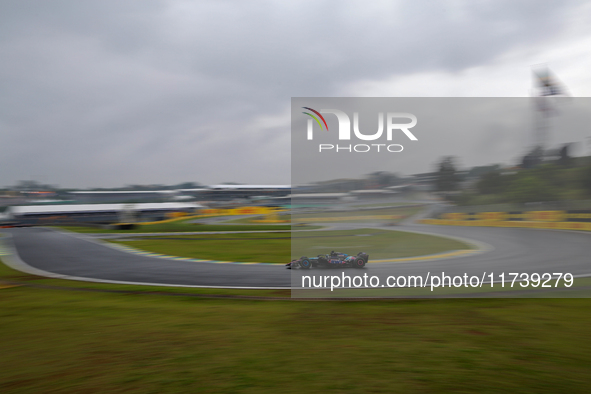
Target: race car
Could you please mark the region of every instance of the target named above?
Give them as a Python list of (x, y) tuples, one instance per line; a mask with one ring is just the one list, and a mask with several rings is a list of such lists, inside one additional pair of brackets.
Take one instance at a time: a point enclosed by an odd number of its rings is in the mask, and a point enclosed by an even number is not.
[(359, 252), (356, 256), (344, 253), (332, 251), (330, 254), (323, 254), (310, 258), (304, 256), (298, 259), (293, 260), (285, 266), (289, 269), (296, 268), (309, 269), (313, 267), (324, 268), (341, 268), (345, 267), (362, 268), (367, 264), (369, 256), (366, 252)]

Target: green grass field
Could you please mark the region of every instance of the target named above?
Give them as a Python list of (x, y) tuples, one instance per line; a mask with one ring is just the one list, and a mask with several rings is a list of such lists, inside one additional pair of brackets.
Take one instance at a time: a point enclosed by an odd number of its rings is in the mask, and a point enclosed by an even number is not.
[(184, 222), (172, 222), (168, 223), (145, 225), (140, 225), (131, 230), (119, 230), (105, 229), (90, 227), (64, 226), (57, 226), (55, 227), (71, 231), (83, 233), (143, 233), (166, 232), (198, 232), (221, 231), (261, 231), (284, 230), (291, 230), (290, 224), (276, 225), (267, 225), (263, 224), (257, 225), (245, 225), (241, 224), (231, 225), (201, 224), (196, 224)]
[[(0, 264), (0, 393), (282, 393), (323, 392), (347, 393), (472, 392), (495, 393), (587, 393), (591, 384), (591, 299), (450, 299), (428, 300), (318, 301), (287, 300), (290, 291), (263, 290), (186, 289), (127, 285), (123, 286), (42, 278), (18, 272)], [(239, 242), (252, 243), (262, 234), (239, 234)], [(381, 234), (348, 238), (336, 233), (337, 238), (373, 239), (379, 243)], [(282, 245), (275, 253), (289, 253)], [(229, 242), (208, 239), (205, 243)], [(246, 297), (267, 297), (264, 301)]]
[(171, 236), (136, 238), (122, 241), (110, 240), (112, 242), (155, 253), (184, 257), (214, 260), (246, 262), (285, 263), (289, 262), (291, 233), (250, 233), (248, 234), (213, 234), (194, 236)]
[[(262, 223), (257, 223), (256, 220), (262, 220), (266, 219), (267, 215), (256, 215), (258, 216), (253, 216), (245, 217), (237, 219), (233, 219), (229, 218), (230, 219), (224, 222), (225, 223), (240, 224), (256, 224), (260, 225)], [(281, 220), (286, 220), (286, 223), (289, 223), (291, 220), (291, 214), (279, 214), (278, 213), (277, 218)]]
[(351, 205), (358, 208), (384, 207), (402, 207), (411, 205), (415, 205), (418, 203), (410, 202), (386, 202), (382, 203), (362, 204), (357, 204)]
[(351, 302), (259, 301), (232, 299), (207, 299), (184, 296), (175, 297), (146, 293), (111, 294), (20, 286), (0, 289), (0, 341), (3, 351), (0, 360), (0, 393), (214, 393), (291, 393), (314, 392), (362, 393), (455, 392), (511, 393), (547, 392), (588, 393), (590, 383), (591, 303), (588, 299), (537, 300), (533, 299), (386, 301)]
[(113, 242), (156, 253), (176, 256), (228, 261), (277, 263), (285, 263), (294, 258), (304, 255), (313, 256), (333, 250), (339, 250), (353, 254), (363, 250), (370, 254), (372, 259), (381, 259), (427, 255), (455, 250), (472, 248), (465, 243), (441, 237), (396, 231), (368, 229), (331, 231), (293, 233), (293, 237), (287, 233), (235, 234), (225, 234), (189, 236), (171, 236), (136, 238), (121, 241), (113, 240)]
[[(314, 213), (280, 214), (276, 217), (280, 219), (289, 221), (293, 218), (295, 223), (302, 222), (312, 219), (327, 219), (331, 221), (335, 219), (341, 219), (346, 222), (364, 221), (368, 221), (367, 217), (376, 216), (383, 216), (385, 218), (373, 219), (380, 222), (387, 221), (390, 223), (396, 223), (423, 210), (425, 208), (414, 204), (407, 204), (401, 203), (392, 205), (385, 204), (387, 207), (380, 209), (358, 209), (362, 207), (385, 206), (378, 204), (371, 204), (367, 206), (357, 206), (348, 211), (340, 211), (336, 212), (332, 211), (321, 211)], [(239, 224), (256, 223), (256, 220), (265, 219), (265, 214), (260, 216), (248, 217), (233, 219), (229, 218), (225, 223)], [(413, 205), (408, 208), (407, 205)]]
[[(395, 207), (380, 209), (370, 209), (332, 212), (330, 211), (325, 212), (292, 214), (292, 218), (293, 222), (297, 222), (316, 221), (322, 219), (326, 219), (330, 221), (337, 220), (346, 222), (365, 221), (387, 221), (391, 223), (396, 223), (405, 218), (413, 215), (423, 210), (423, 207)], [(372, 219), (368, 219), (368, 217), (382, 217), (380, 218)]]
[(292, 238), (292, 250), (296, 258), (303, 255), (312, 256), (323, 253), (327, 253), (331, 250), (337, 250), (352, 254), (362, 251), (370, 254), (370, 259), (383, 259), (422, 256), (455, 250), (472, 249), (472, 247), (466, 243), (447, 238), (423, 234), (399, 231), (372, 229), (358, 229), (354, 230), (311, 232), (296, 233)]

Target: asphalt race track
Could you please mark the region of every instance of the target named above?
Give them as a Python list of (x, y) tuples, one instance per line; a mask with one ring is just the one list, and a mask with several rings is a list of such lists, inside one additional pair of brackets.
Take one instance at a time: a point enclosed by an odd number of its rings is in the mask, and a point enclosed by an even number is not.
[[(57, 275), (93, 280), (145, 284), (209, 287), (285, 288), (299, 284), (301, 274), (310, 274), (313, 270), (286, 270), (283, 266), (262, 264), (248, 265), (187, 262), (132, 254), (109, 247), (82, 234), (71, 234), (43, 228), (16, 228), (4, 230), (12, 235), (12, 240), (20, 258), (28, 267)], [(398, 263), (369, 263), (363, 271), (373, 275), (424, 275), (428, 272), (450, 275), (481, 275), (485, 273), (515, 272), (522, 273), (567, 272), (577, 276), (591, 275), (591, 233), (583, 232), (505, 228), (438, 226), (409, 224), (390, 228), (396, 230), (416, 231), (463, 238), (488, 244), (492, 247), (480, 253), (444, 259)], [(360, 270), (348, 269), (357, 275)]]
[(82, 235), (75, 235), (42, 228), (16, 228), (10, 230), (17, 251), (22, 261), (33, 268), (58, 274), (84, 278), (135, 283), (189, 286), (224, 287), (290, 287), (290, 273), (283, 266), (265, 265), (246, 265), (185, 262), (137, 255), (128, 253), (111, 248)]

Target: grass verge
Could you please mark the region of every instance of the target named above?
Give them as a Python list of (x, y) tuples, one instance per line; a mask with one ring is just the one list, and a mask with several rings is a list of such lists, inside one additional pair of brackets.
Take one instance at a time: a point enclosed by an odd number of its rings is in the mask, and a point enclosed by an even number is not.
[(0, 361), (0, 391), (4, 393), (74, 392), (151, 393), (219, 392), (238, 393), (270, 393), (333, 392), (345, 393), (472, 392), (494, 393), (511, 392), (588, 392), (591, 336), (591, 302), (587, 299), (546, 300), (518, 299), (339, 302), (305, 302), (202, 299), (193, 297), (165, 297), (155, 294), (119, 294), (64, 291), (24, 287), (0, 288), (0, 343), (4, 351)]
[(136, 238), (112, 242), (155, 253), (184, 257), (215, 260), (246, 262), (283, 263), (290, 261), (290, 257), (295, 258), (303, 255), (312, 256), (337, 250), (353, 254), (363, 250), (370, 254), (371, 259), (381, 259), (418, 256), (427, 255), (462, 249), (471, 249), (469, 245), (452, 239), (428, 235), (405, 232), (373, 229), (312, 232), (298, 232), (291, 235), (282, 233), (199, 235), (195, 236), (171, 236)]
[[(279, 393), (324, 392), (354, 393), (441, 392), (523, 393), (588, 392), (591, 381), (588, 370), (591, 363), (591, 299), (498, 299), (396, 300), (309, 302), (276, 301), (268, 302), (240, 299), (205, 299), (188, 295), (249, 296), (290, 296), (287, 291), (188, 289), (109, 285), (42, 278), (18, 272), (0, 264), (0, 281), (26, 284), (19, 287), (0, 287), (0, 346), (3, 350), (0, 360), (0, 393), (187, 393)], [(103, 293), (88, 291), (66, 291), (75, 289), (122, 291), (126, 293)], [(188, 296), (164, 297), (164, 295), (182, 292)], [(62, 288), (40, 288), (27, 285), (58, 286)]]
[(166, 223), (141, 226), (141, 225), (131, 230), (121, 230), (105, 229), (89, 227), (65, 226), (55, 226), (58, 228), (81, 233), (146, 233), (169, 232), (199, 232), (222, 231), (256, 231), (291, 230), (291, 225), (240, 225), (242, 224), (230, 225), (198, 224), (183, 222)]
[(293, 214), (291, 218), (294, 223), (311, 223), (327, 221), (328, 222), (364, 222), (385, 223), (392, 225), (398, 223), (403, 220), (424, 210), (424, 207), (395, 207), (379, 209), (352, 210), (348, 211), (307, 213)]
[(294, 257), (311, 256), (336, 250), (351, 254), (355, 254), (361, 251), (368, 253), (371, 260), (409, 257), (429, 255), (455, 250), (472, 249), (472, 246), (460, 241), (448, 238), (430, 235), (399, 231), (372, 229), (358, 229), (354, 230), (326, 231), (311, 233), (298, 233), (292, 237), (292, 249)]

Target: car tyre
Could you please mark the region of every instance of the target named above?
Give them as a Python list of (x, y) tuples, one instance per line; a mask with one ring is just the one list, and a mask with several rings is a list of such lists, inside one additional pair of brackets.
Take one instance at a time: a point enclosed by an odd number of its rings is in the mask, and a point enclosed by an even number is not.
[(362, 268), (365, 266), (366, 262), (363, 258), (359, 257), (355, 259), (352, 264), (354, 268)]
[(303, 269), (310, 269), (312, 266), (312, 264), (310, 260), (306, 257), (302, 257), (300, 260), (300, 267)]

